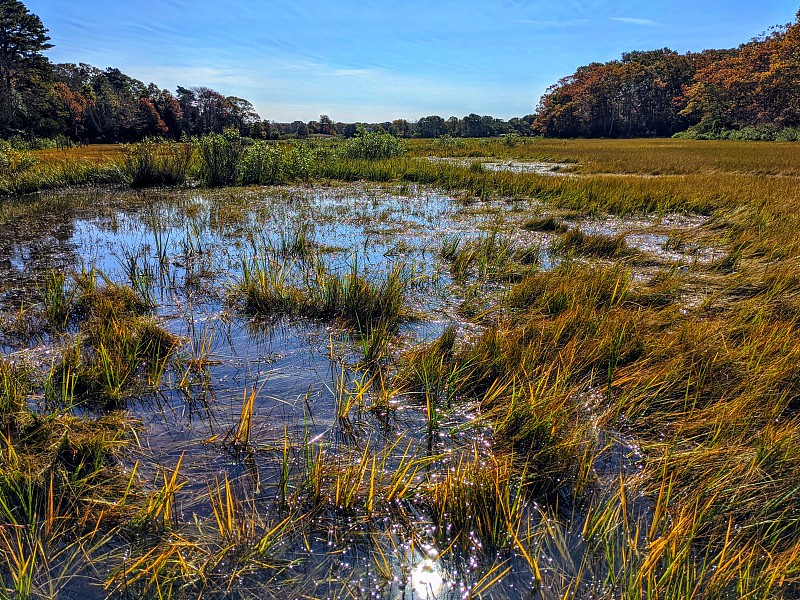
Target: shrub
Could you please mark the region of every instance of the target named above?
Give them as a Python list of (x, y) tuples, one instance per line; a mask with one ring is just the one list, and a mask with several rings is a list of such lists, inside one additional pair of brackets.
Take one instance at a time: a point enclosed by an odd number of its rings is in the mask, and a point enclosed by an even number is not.
[(264, 141), (258, 141), (250, 146), (244, 151), (239, 168), (239, 177), (242, 184), (257, 184), (268, 185), (281, 183), (285, 181), (285, 172), (286, 168), (284, 154), (278, 146)]
[(446, 149), (462, 149), (466, 148), (467, 143), (463, 139), (454, 137), (448, 134), (439, 137), (434, 140), (434, 146), (439, 148)]
[(315, 158), (315, 154), (311, 147), (306, 142), (301, 142), (293, 145), (289, 158), (287, 166), (287, 176), (291, 179), (309, 180), (312, 174), (312, 168)]
[(0, 140), (0, 176), (5, 176), (22, 173), (26, 171), (35, 164), (36, 160), (33, 155), (26, 151), (20, 151), (13, 148), (12, 144), (4, 140)]
[(356, 159), (367, 159), (372, 160), (390, 158), (402, 155), (405, 150), (403, 142), (389, 133), (377, 132), (367, 132), (362, 130), (358, 136), (348, 141), (344, 147), (344, 154), (347, 158)]
[(222, 134), (210, 134), (201, 138), (198, 146), (201, 160), (200, 175), (203, 182), (210, 186), (236, 185), (239, 166), (239, 161), (244, 149), (243, 143), (237, 131), (233, 129), (228, 129)]

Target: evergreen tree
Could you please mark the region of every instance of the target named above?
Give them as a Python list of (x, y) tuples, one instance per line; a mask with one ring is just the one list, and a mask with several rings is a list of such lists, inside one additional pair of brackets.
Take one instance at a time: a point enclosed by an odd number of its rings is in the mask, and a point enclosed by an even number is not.
[(41, 97), (41, 87), (49, 79), (51, 67), (49, 61), (40, 53), (52, 47), (46, 30), (38, 16), (29, 12), (23, 3), (17, 0), (0, 0), (0, 133), (6, 133), (21, 126), (26, 116), (33, 117), (30, 113), (35, 107), (37, 95)]

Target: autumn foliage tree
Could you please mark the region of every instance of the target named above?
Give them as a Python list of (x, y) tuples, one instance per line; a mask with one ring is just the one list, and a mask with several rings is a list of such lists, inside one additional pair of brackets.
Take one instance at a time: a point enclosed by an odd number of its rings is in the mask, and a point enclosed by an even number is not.
[(696, 122), (695, 129), (702, 132), (769, 126), (779, 129), (790, 127), (800, 127), (800, 24), (796, 23), (784, 27), (776, 28), (768, 35), (745, 44), (734, 53), (699, 69), (680, 100), (684, 106), (680, 113)]
[(592, 64), (582, 67), (547, 90), (536, 111), (533, 127), (538, 133), (556, 137), (613, 137), (668, 136), (689, 128), (696, 132), (722, 132), (749, 128), (770, 127), (777, 130), (800, 126), (800, 24), (796, 23), (773, 29), (770, 33), (732, 50), (709, 50), (699, 53), (679, 54), (668, 49), (623, 54), (621, 60)]
[(595, 63), (580, 68), (572, 75), (562, 79), (545, 93), (540, 102), (533, 124), (534, 129), (543, 134), (558, 137), (622, 137), (671, 135), (687, 126), (689, 121), (680, 114), (675, 99), (681, 95), (684, 86), (690, 83), (695, 70), (695, 59), (693, 55), (681, 55), (667, 48), (659, 50), (644, 52), (637, 51), (624, 54), (621, 60), (601, 64)]

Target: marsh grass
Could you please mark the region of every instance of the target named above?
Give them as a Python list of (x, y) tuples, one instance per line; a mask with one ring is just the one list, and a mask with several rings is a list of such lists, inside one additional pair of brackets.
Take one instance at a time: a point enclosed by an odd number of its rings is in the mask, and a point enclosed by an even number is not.
[(601, 258), (613, 258), (633, 254), (632, 250), (628, 246), (625, 239), (625, 235), (607, 236), (600, 234), (586, 234), (574, 228), (563, 235), (554, 245), (556, 251), (564, 253), (574, 253)]
[[(130, 444), (130, 429), (114, 412), (96, 420), (74, 417), (73, 408), (91, 399), (106, 408), (159, 383), (178, 342), (148, 316), (157, 296), (146, 293), (152, 280), (145, 270), (127, 269), (128, 286), (87, 273), (41, 281), (41, 315), (75, 335), (44, 377), (15, 357), (0, 359), (3, 424), (0, 458), (0, 550), (7, 593), (36, 595), (72, 576), (73, 568), (113, 531), (127, 556), (109, 553), (106, 589), (119, 595), (161, 597), (230, 596), (247, 581), (262, 591), (272, 584), (313, 597), (317, 575), (331, 597), (351, 584), (310, 569), (306, 580), (293, 568), (317, 538), (331, 542), (337, 556), (360, 541), (388, 580), (397, 575), (388, 547), (374, 544), (377, 522), (408, 532), (413, 545), (432, 537), (447, 560), (475, 561), (486, 567), (474, 589), (499, 598), (504, 579), (554, 597), (690, 598), (707, 599), (796, 597), (800, 588), (800, 528), (796, 509), (800, 471), (800, 380), (797, 323), (800, 318), (798, 156), (793, 146), (681, 141), (410, 141), (405, 155), (386, 159), (347, 158), (330, 146), (270, 145), (236, 161), (235, 182), (270, 183), (327, 179), (426, 184), (474, 198), (536, 200), (486, 206), (506, 220), (487, 233), (445, 237), (438, 257), (448, 263), (470, 320), (421, 345), (397, 336), (413, 276), (400, 265), (369, 274), (358, 264), (337, 271), (321, 260), (322, 219), (309, 229), (289, 227), (249, 253), (230, 296), (251, 316), (305, 318), (340, 324), (356, 336), (357, 366), (339, 360), (341, 382), (331, 387), (335, 430), (328, 439), (289, 430), (272, 442), (255, 439), (256, 403), (249, 389), (232, 418), (226, 457), (244, 464), (256, 457), (279, 474), (257, 501), (244, 483), (223, 473), (186, 499), (189, 469), (158, 465), (152, 486), (120, 470), (117, 458)], [(581, 234), (581, 218), (606, 214), (667, 217), (676, 210), (710, 217), (669, 236), (667, 246), (685, 257), (641, 261), (620, 238)], [(8, 191), (110, 179), (114, 171), (104, 157), (89, 168), (70, 152), (61, 159), (34, 164), (16, 180), (2, 180)], [(568, 162), (575, 166), (568, 177), (494, 171), (429, 161), (428, 154)], [(519, 248), (503, 231), (507, 224), (556, 235), (557, 266), (535, 265), (536, 248)], [(211, 333), (196, 333), (177, 374), (206, 371), (212, 362)], [(233, 193), (214, 208), (231, 231), (247, 222), (246, 202)], [(154, 216), (159, 262), (170, 263), (166, 231)], [(36, 212), (32, 203), (2, 207), (3, 220)], [(391, 424), (373, 437), (363, 435), (363, 424), (374, 417)], [(187, 257), (204, 249), (200, 227), (185, 247)], [(465, 409), (478, 415), (474, 424), (451, 426)], [(714, 258), (691, 257), (691, 247), (713, 247)], [(392, 437), (408, 420), (414, 435)], [(40, 309), (19, 309), (23, 319)]]
[(512, 241), (509, 237), (502, 234), (496, 229), (473, 240), (469, 240), (456, 236), (447, 237), (443, 240), (439, 255), (450, 263), (450, 273), (456, 282), (463, 283), (470, 277), (481, 281), (492, 280), (503, 280), (514, 276), (516, 260), (522, 257), (517, 252)]
[(0, 356), (0, 413), (4, 422), (8, 419), (13, 418), (20, 413), (25, 406), (27, 395), (32, 391), (31, 370), (22, 366), (13, 364), (10, 360)]
[(442, 416), (457, 396), (465, 393), (465, 382), (469, 381), (472, 366), (469, 361), (456, 362), (455, 357), (457, 336), (455, 326), (449, 326), (439, 338), (428, 344), (405, 352), (399, 360), (393, 383), (406, 394), (412, 397), (418, 396), (424, 404), (427, 423), (430, 430), (438, 429)]
[(480, 552), (494, 552), (512, 547), (524, 520), (524, 491), (519, 477), (525, 478), (526, 468), (517, 469), (513, 465), (513, 458), (503, 459), (494, 459), (488, 464), (476, 458), (462, 458), (457, 465), (447, 471), (446, 475), (431, 486), (430, 497), (434, 525), (443, 547), (456, 543), (466, 550), (476, 549)]
[(323, 320), (335, 320), (355, 329), (365, 337), (379, 331), (395, 332), (404, 314), (404, 296), (409, 284), (409, 277), (403, 264), (395, 264), (383, 277), (376, 280), (369, 279), (361, 270), (357, 261), (353, 260), (348, 271), (341, 275), (330, 272), (320, 260), (315, 261), (298, 276), (296, 262), (285, 258), (280, 259), (267, 254), (264, 258), (252, 260), (243, 264), (242, 281), (234, 290), (234, 297), (243, 297), (245, 309), (251, 314), (267, 317), (277, 315), (297, 316)]
[(238, 134), (231, 129), (221, 134), (210, 134), (201, 138), (197, 148), (200, 158), (200, 178), (206, 185), (214, 187), (218, 186), (233, 185), (237, 183), (240, 158), (244, 151), (244, 145)]
[(76, 396), (113, 406), (118, 404), (142, 374), (147, 373), (150, 383), (157, 385), (168, 359), (178, 345), (178, 340), (147, 316), (150, 306), (147, 299), (141, 297), (133, 288), (106, 281), (99, 284), (97, 272), (89, 271), (75, 275), (76, 294), (68, 313), (77, 324), (78, 332), (75, 342), (65, 350), (61, 367), (56, 370), (59, 377), (66, 378), (53, 388), (70, 391), (71, 400)]
[(565, 233), (569, 227), (552, 216), (548, 216), (546, 217), (539, 217), (528, 220), (522, 225), (522, 229), (527, 231)]
[(0, 555), (3, 561), (2, 579), (6, 590), (21, 598), (51, 597), (82, 572), (86, 562), (100, 556), (102, 547), (110, 540), (109, 533), (116, 518), (123, 515), (132, 478), (121, 467), (118, 458), (130, 445), (133, 423), (119, 415), (109, 415), (96, 420), (74, 417), (66, 414), (36, 415), (31, 413), (0, 437), (3, 445), (3, 458), (0, 464), (0, 518), (4, 525), (0, 533)]
[(175, 186), (184, 184), (187, 179), (194, 152), (193, 144), (168, 144), (151, 141), (145, 141), (127, 148), (124, 160), (123, 169), (126, 177), (131, 187), (136, 188), (155, 186)]
[(65, 325), (71, 308), (70, 293), (67, 287), (66, 280), (66, 275), (52, 270), (45, 278), (38, 290), (42, 300), (45, 317), (52, 326), (59, 328)]

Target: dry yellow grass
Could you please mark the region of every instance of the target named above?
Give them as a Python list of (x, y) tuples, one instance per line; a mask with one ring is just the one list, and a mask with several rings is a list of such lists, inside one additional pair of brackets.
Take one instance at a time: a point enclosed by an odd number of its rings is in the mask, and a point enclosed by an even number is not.
[(73, 160), (90, 161), (99, 164), (105, 164), (122, 160), (125, 155), (125, 146), (120, 144), (95, 144), (93, 145), (72, 147), (59, 150), (55, 149), (41, 150), (33, 152), (34, 156), (49, 163), (61, 163)]

